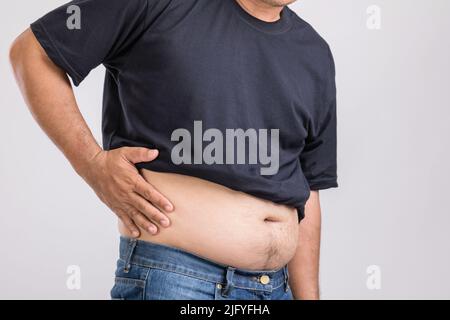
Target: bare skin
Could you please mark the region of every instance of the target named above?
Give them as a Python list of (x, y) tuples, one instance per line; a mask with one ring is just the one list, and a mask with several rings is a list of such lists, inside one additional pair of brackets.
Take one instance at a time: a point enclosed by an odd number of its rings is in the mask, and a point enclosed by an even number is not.
[[(171, 215), (172, 224), (170, 228), (163, 229), (156, 235), (151, 235), (145, 232), (141, 232), (141, 240), (164, 244), (180, 248), (211, 260), (238, 268), (256, 270), (279, 269), (288, 263), (294, 255), (297, 245), (298, 219), (296, 210), (290, 207), (279, 205), (198, 178), (175, 174), (161, 173), (143, 170), (141, 175), (159, 189), (174, 205), (175, 209)], [(124, 225), (120, 222), (119, 227), (122, 234), (128, 236)]]
[(295, 298), (301, 300), (317, 300), (320, 298), (319, 285), (319, 270), (320, 250), (321, 228), (321, 212), (319, 195), (319, 191), (312, 191), (310, 197), (305, 206), (305, 217), (299, 225), (298, 238), (298, 246), (293, 259), (289, 262), (288, 267), (290, 274), (290, 284)]
[[(35, 38), (31, 31), (27, 30), (17, 38), (10, 51), (10, 58), (16, 78), (25, 100), (37, 122), (68, 159), (78, 174), (89, 184), (99, 197), (119, 217), (119, 229), (122, 235), (136, 237), (148, 241), (176, 246), (203, 256), (208, 259), (246, 269), (274, 269), (289, 263), (292, 290), (296, 299), (315, 299), (319, 298), (318, 273), (320, 238), (320, 209), (318, 193), (313, 192), (306, 208), (306, 218), (301, 224), (297, 224), (297, 214), (295, 209), (250, 196), (201, 179), (173, 174), (159, 173), (146, 170), (138, 171), (133, 164), (140, 162), (151, 161), (158, 156), (158, 151), (141, 148), (124, 148), (104, 152), (95, 140), (79, 110), (67, 75), (50, 60)], [(277, 0), (238, 0), (244, 9), (262, 20), (274, 21), (278, 18), (284, 4), (292, 2)]]
[(263, 21), (268, 22), (274, 22), (280, 19), (280, 14), (284, 7), (285, 6), (291, 4), (297, 0), (236, 0), (242, 8), (252, 15)]

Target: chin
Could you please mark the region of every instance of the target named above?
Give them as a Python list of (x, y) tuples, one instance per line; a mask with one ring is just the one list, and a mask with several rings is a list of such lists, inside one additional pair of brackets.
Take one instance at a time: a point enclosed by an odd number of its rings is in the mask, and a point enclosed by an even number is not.
[(285, 6), (293, 3), (297, 1), (298, 0), (259, 0), (262, 2), (272, 6)]

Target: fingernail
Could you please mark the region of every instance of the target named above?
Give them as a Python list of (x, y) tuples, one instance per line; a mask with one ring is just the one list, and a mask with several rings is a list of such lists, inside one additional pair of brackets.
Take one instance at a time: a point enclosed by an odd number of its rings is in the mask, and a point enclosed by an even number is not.
[(150, 226), (148, 229), (149, 232), (153, 234), (155, 234), (157, 232), (157, 228), (154, 226)]
[(162, 226), (167, 227), (169, 226), (170, 222), (168, 220), (164, 219), (163, 218), (160, 222)]
[(167, 205), (164, 207), (166, 211), (172, 211), (173, 207), (171, 205)]
[(133, 231), (132, 233), (133, 237), (138, 237), (139, 235), (140, 234), (136, 231)]
[(153, 149), (149, 151), (149, 156), (152, 157), (157, 155), (158, 154), (158, 150), (154, 149)]

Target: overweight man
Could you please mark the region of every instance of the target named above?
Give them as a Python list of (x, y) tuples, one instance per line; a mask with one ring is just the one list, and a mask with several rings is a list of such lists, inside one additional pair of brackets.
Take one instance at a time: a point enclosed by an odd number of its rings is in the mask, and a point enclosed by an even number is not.
[[(16, 78), (25, 100), (37, 122), (68, 159), (76, 171), (118, 218), (120, 237), (119, 255), (111, 299), (169, 300), (178, 299), (207, 300), (264, 300), (319, 299), (318, 279), (321, 218), (319, 190), (337, 187), (336, 160), (336, 94), (334, 61), (328, 45), (311, 26), (287, 7), (289, 0), (75, 0), (56, 9), (36, 21), (14, 41), (10, 51), (10, 58)], [(72, 86), (78, 86), (92, 70), (101, 64), (105, 67), (102, 128), (103, 138), (101, 147), (96, 141), (79, 111)]]

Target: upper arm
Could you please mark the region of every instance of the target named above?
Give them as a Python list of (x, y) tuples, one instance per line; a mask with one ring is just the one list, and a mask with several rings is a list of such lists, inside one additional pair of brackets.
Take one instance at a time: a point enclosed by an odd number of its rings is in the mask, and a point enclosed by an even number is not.
[(13, 66), (17, 65), (20, 61), (24, 59), (39, 58), (44, 58), (47, 56), (45, 52), (41, 46), (32, 32), (30, 28), (28, 28), (16, 38), (11, 45), (9, 52), (10, 61)]
[(38, 81), (47, 80), (52, 76), (62, 79), (66, 84), (69, 81), (64, 70), (58, 66), (51, 60), (34, 35), (30, 28), (27, 28), (24, 32), (17, 37), (12, 44), (9, 51), (9, 59), (16, 78), (20, 87), (25, 86), (27, 82), (32, 81), (34, 77)]
[(305, 215), (309, 212), (319, 212), (320, 214), (320, 200), (319, 191), (311, 191), (310, 196), (305, 206)]
[[(117, 68), (126, 62), (125, 53), (131, 48), (158, 17), (160, 13), (166, 9), (171, 0), (74, 0), (55, 9), (31, 24), (32, 31), (50, 59), (67, 73), (73, 81), (74, 85), (78, 86), (93, 69), (102, 64), (108, 67)], [(79, 26), (69, 28), (68, 21), (71, 16), (69, 9), (74, 6), (79, 7)]]

